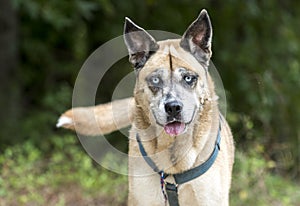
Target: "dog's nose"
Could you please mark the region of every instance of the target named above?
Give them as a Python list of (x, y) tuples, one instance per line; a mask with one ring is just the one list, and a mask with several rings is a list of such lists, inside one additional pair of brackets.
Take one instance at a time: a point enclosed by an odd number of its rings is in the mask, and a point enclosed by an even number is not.
[(167, 114), (173, 117), (174, 117), (179, 114), (182, 110), (182, 104), (180, 102), (176, 101), (172, 101), (165, 104), (165, 110)]

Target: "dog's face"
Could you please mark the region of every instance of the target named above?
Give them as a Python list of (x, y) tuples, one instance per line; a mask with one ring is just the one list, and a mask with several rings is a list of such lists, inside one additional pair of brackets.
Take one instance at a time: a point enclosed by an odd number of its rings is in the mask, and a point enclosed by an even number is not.
[(140, 94), (135, 96), (142, 97), (141, 102), (143, 102), (144, 106), (149, 108), (150, 113), (157, 124), (164, 128), (165, 132), (172, 136), (176, 136), (184, 132), (194, 119), (195, 116), (201, 108), (207, 95), (208, 91), (206, 81), (206, 70), (200, 63), (191, 61), (194, 65), (190, 61), (193, 57), (188, 54), (184, 55), (190, 58), (190, 60), (185, 59), (181, 54), (188, 53), (180, 47), (178, 40), (169, 41), (159, 42), (160, 49), (150, 58), (139, 72), (137, 77), (136, 92)]
[(188, 127), (193, 121), (196, 115), (201, 110), (205, 100), (209, 98), (209, 91), (207, 83), (207, 69), (211, 53), (211, 44), (212, 30), (210, 21), (207, 13), (204, 9), (184, 34), (181, 40), (169, 40), (158, 42), (144, 30), (136, 25), (128, 19), (126, 19), (125, 30), (125, 40), (130, 56), (130, 61), (135, 67), (137, 78), (135, 90), (137, 105), (143, 108), (147, 114), (150, 121), (155, 123), (163, 128), (166, 133), (172, 136), (176, 136), (185, 132)]

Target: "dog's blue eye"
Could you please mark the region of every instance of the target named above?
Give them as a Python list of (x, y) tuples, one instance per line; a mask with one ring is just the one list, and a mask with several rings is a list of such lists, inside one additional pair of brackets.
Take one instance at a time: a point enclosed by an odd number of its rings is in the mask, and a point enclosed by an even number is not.
[(157, 77), (153, 77), (152, 80), (153, 85), (154, 84), (158, 84), (160, 81), (161, 80)]
[(193, 77), (191, 76), (185, 76), (184, 79), (187, 83), (191, 83), (193, 81)]
[(187, 74), (183, 76), (183, 81), (184, 79), (185, 83), (192, 87), (194, 86), (197, 81), (197, 76), (195, 75)]
[(154, 94), (155, 94), (159, 91), (158, 90), (162, 88), (162, 83), (163, 83), (161, 79), (157, 76), (153, 76), (148, 79), (147, 80), (149, 84), (149, 86), (148, 84), (149, 88), (153, 93)]

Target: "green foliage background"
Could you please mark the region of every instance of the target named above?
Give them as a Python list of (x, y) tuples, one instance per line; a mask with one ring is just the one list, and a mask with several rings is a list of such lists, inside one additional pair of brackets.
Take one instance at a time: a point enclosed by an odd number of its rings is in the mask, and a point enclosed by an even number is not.
[[(298, 185), (300, 176), (300, 106), (300, 80), (300, 1), (265, 1), (211, 0), (196, 1), (186, 0), (179, 1), (137, 0), (120, 1), (114, 0), (74, 0), (70, 1), (50, 0), (11, 0), (17, 18), (17, 28), (16, 49), (16, 59), (19, 65), (13, 72), (13, 80), (10, 85), (15, 93), (14, 100), (17, 105), (14, 109), (19, 112), (6, 116), (12, 116), (9, 121), (4, 122), (0, 132), (0, 205), (73, 205), (77, 202), (81, 205), (124, 205), (126, 200), (126, 177), (111, 173), (96, 165), (84, 151), (73, 133), (54, 129), (56, 121), (62, 112), (71, 107), (72, 91), (77, 74), (85, 60), (97, 47), (109, 40), (122, 34), (124, 17), (127, 16), (146, 29), (162, 30), (182, 34), (186, 28), (204, 7), (209, 11), (214, 28), (213, 49), (213, 61), (221, 76), (226, 90), (229, 107), (227, 117), (233, 131), (237, 149), (231, 200), (231, 205), (300, 205), (300, 186)], [(107, 88), (98, 96), (97, 103), (110, 101), (114, 86), (122, 76), (131, 70), (130, 66), (127, 62), (125, 66), (116, 68), (107, 75), (102, 85)], [(126, 140), (120, 141), (119, 132), (109, 136), (115, 146), (126, 149)], [(7, 101), (6, 94), (1, 94), (1, 101)]]

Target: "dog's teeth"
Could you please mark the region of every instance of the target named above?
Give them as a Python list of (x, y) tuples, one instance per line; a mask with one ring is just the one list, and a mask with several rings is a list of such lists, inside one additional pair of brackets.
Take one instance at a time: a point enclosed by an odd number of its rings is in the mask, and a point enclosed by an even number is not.
[(72, 124), (73, 123), (72, 119), (68, 117), (63, 116), (59, 118), (57, 123), (56, 126), (57, 127), (61, 127), (65, 125)]

